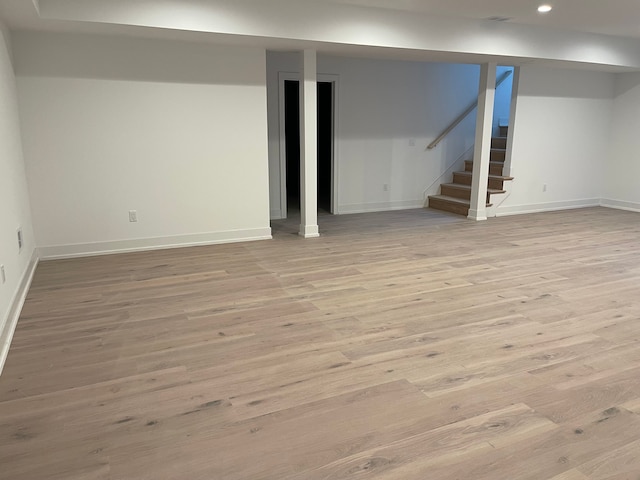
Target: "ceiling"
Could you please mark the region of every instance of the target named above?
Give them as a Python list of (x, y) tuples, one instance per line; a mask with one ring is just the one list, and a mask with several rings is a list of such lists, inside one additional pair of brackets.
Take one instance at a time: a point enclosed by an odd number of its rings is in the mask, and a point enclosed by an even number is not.
[[(542, 0), (298, 0), (319, 4), (340, 4), (371, 8), (416, 12), (432, 16), (454, 17), (472, 19), (482, 19), (501, 18), (510, 23), (549, 27), (558, 29), (579, 31), (640, 39), (640, 0), (554, 0), (546, 2)], [(47, 22), (38, 17), (33, 0), (0, 0), (0, 15), (4, 21), (12, 29), (84, 31), (100, 28), (96, 25), (88, 27), (79, 25), (75, 22)], [(541, 3), (550, 3), (554, 8), (549, 14), (539, 14), (536, 7)], [(271, 0), (263, 0), (266, 4)]]
[[(477, 19), (502, 18), (511, 23), (541, 26), (626, 37), (640, 38), (640, 0), (477, 0), (312, 0), (321, 3), (335, 3), (417, 12), (432, 15)], [(536, 7), (544, 2), (553, 6), (552, 12), (545, 14), (539, 14)]]
[[(554, 8), (548, 15), (539, 14), (536, 7), (544, 0), (0, 0), (0, 19), (13, 31), (40, 31), (100, 34), (256, 46), (274, 50), (297, 50), (309, 47), (328, 54), (425, 61), (444, 61), (464, 63), (491, 61), (512, 65), (531, 63), (548, 66), (565, 65), (570, 67), (619, 71), (640, 69), (640, 0), (549, 0)], [(366, 17), (375, 30), (375, 41), (383, 34), (394, 34), (392, 27), (385, 33), (383, 24), (391, 24), (398, 18), (415, 18), (414, 31), (406, 36), (427, 35), (433, 42), (447, 36), (452, 37), (450, 49), (425, 48), (413, 45), (389, 48), (382, 44), (360, 42), (347, 27)], [(481, 57), (473, 47), (481, 48), (496, 35), (498, 30), (519, 51), (507, 55), (487, 54)], [(566, 61), (556, 59), (555, 51), (562, 52), (569, 48), (573, 56), (578, 49), (607, 52), (612, 61)], [(290, 29), (292, 22), (288, 20), (288, 8), (315, 12), (307, 17), (316, 28), (308, 30), (321, 35), (305, 35), (306, 26)], [(207, 21), (224, 23), (225, 15), (243, 24), (244, 30), (220, 30), (205, 27)], [(345, 40), (320, 41), (325, 33), (342, 29), (350, 33)], [(537, 48), (538, 55), (518, 55), (524, 44)], [(464, 38), (468, 38), (464, 49), (455, 49)], [(156, 21), (163, 15), (170, 20), (164, 23)], [(270, 33), (264, 26), (273, 22)], [(567, 35), (576, 37), (572, 44)], [(583, 35), (600, 34), (585, 39)], [(521, 31), (521, 36), (515, 35), (514, 30)], [(363, 35), (370, 34), (364, 26)], [(495, 16), (504, 20), (495, 22)]]

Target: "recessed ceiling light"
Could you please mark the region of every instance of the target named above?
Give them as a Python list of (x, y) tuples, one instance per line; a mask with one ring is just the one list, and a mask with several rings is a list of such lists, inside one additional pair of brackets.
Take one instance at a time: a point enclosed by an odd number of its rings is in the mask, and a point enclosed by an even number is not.
[(542, 4), (544, 5), (540, 5), (537, 10), (538, 10), (539, 13), (547, 13), (551, 11), (552, 10), (552, 6), (548, 4)]

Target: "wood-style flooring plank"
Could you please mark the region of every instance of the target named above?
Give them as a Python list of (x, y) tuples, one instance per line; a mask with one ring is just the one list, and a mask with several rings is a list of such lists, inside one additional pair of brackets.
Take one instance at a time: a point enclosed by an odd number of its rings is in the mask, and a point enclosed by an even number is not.
[(319, 215), (321, 238), (300, 239), (297, 218), (273, 222), (274, 240), (40, 262), (26, 300), (0, 382), (0, 480), (173, 480), (177, 479), (272, 480), (356, 479), (437, 480), (637, 480), (640, 476), (640, 296), (640, 217), (636, 213), (597, 208), (578, 210), (497, 218), (482, 222), (424, 209), (339, 216)]

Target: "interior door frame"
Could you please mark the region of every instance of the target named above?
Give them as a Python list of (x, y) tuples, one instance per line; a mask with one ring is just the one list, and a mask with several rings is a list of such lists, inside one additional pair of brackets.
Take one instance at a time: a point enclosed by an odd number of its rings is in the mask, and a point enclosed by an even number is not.
[[(300, 75), (296, 72), (284, 72), (278, 72), (278, 92), (279, 136), (280, 178), (280, 206), (282, 218), (287, 218), (286, 162), (285, 119), (285, 81), (300, 81)], [(330, 212), (338, 215), (339, 195), (338, 152), (338, 114), (337, 114), (339, 102), (339, 75), (335, 74), (318, 74), (316, 81), (321, 82), (332, 83), (332, 123), (331, 127), (332, 135), (332, 155), (331, 164), (332, 172)]]

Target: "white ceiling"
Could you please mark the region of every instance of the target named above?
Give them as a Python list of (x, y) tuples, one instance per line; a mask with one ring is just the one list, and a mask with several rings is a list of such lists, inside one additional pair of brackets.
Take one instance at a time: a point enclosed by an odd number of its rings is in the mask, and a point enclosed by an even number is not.
[[(540, 15), (536, 7), (544, 0), (0, 0), (0, 19), (12, 30), (88, 33), (254, 46), (277, 50), (297, 50), (311, 47), (322, 53), (351, 56), (364, 56), (423, 61), (446, 61), (464, 63), (488, 61), (516, 65), (534, 62), (539, 65), (623, 71), (640, 69), (640, 0), (549, 0), (554, 7), (552, 13)], [(507, 17), (505, 22), (486, 21), (492, 17)]]
[[(486, 19), (494, 17), (508, 18), (509, 23), (540, 26), (625, 37), (640, 38), (640, 0), (554, 0), (550, 1), (538, 0), (298, 0), (319, 4), (329, 3), (355, 5), (361, 7), (417, 12), (428, 15), (474, 19)], [(85, 31), (100, 28), (96, 26), (79, 25), (75, 22), (58, 22), (44, 21), (38, 17), (33, 0), (0, 0), (0, 16), (11, 29)], [(536, 7), (541, 3), (550, 3), (555, 8), (548, 14), (539, 14)], [(108, 0), (103, 5), (108, 9)], [(266, 4), (271, 0), (263, 0)], [(243, 0), (228, 0), (241, 2)]]
[[(417, 12), (433, 15), (481, 19), (496, 17), (509, 18), (511, 23), (541, 26), (626, 37), (640, 38), (640, 0), (478, 0), (312, 0), (321, 3), (339, 3), (370, 7)], [(545, 14), (539, 14), (536, 7), (544, 2), (553, 6), (552, 12)]]

